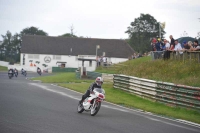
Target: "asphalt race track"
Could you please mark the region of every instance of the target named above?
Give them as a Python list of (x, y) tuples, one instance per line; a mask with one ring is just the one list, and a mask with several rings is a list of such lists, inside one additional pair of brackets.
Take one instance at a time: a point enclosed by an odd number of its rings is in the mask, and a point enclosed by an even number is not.
[[(128, 109), (105, 102), (103, 102), (100, 110), (96, 116), (90, 116), (90, 112), (84, 112), (81, 114), (77, 113), (77, 104), (82, 94), (51, 84), (46, 84), (34, 81), (27, 80), (27, 78), (40, 76), (36, 73), (28, 73), (26, 78), (20, 74), (16, 77), (9, 79), (6, 72), (0, 72), (0, 133), (200, 133), (200, 125), (177, 120), (174, 120), (153, 115), (150, 113), (145, 113), (140, 111)], [(49, 75), (47, 74), (43, 74), (42, 76)]]

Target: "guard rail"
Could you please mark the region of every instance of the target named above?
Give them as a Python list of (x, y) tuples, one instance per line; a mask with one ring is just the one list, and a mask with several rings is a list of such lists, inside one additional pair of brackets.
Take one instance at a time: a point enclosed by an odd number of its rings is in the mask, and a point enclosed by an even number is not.
[(173, 106), (183, 107), (195, 109), (200, 110), (200, 88), (198, 87), (194, 87), (181, 85), (177, 85), (172, 83), (162, 82), (151, 80), (136, 77), (123, 75), (114, 74), (113, 83), (114, 88), (116, 88), (124, 90), (134, 94), (154, 100), (168, 105)]

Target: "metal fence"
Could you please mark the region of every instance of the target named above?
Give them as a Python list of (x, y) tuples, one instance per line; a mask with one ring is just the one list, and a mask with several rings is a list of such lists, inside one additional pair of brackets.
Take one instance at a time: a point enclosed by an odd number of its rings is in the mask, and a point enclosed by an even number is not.
[[(86, 71), (88, 72), (86, 72), (87, 74), (84, 78), (92, 79), (96, 79), (96, 77), (102, 77), (102, 74), (97, 72)], [(80, 74), (80, 71), (76, 71), (76, 78), (78, 79), (82, 78)]]
[(134, 94), (154, 100), (168, 105), (173, 106), (183, 107), (195, 109), (200, 110), (200, 88), (198, 87), (192, 87), (188, 86), (178, 85), (172, 83), (160, 82), (152, 80), (145, 79), (129, 76), (123, 75), (119, 75), (115, 74), (113, 79), (114, 83), (114, 88), (116, 88), (124, 90)]
[(102, 75), (102, 74), (97, 72), (87, 71), (87, 77), (90, 79), (96, 79), (97, 77), (101, 77)]
[(52, 72), (74, 72), (78, 69), (76, 68), (68, 68), (56, 67), (52, 67)]
[(171, 52), (171, 56), (170, 54), (171, 58), (171, 59), (182, 60), (184, 61), (189, 60), (191, 63), (192, 60), (197, 62), (200, 63), (200, 51), (186, 51), (180, 54), (179, 52)]
[[(200, 63), (200, 51), (190, 51), (178, 52), (174, 51), (176, 52), (170, 52), (170, 59), (176, 60), (180, 60), (184, 61), (188, 60), (191, 61), (193, 60), (199, 63)], [(165, 51), (151, 51), (151, 54), (152, 60), (161, 59), (163, 59)]]
[(151, 51), (151, 56), (152, 60), (161, 59), (163, 59), (164, 53), (164, 51)]

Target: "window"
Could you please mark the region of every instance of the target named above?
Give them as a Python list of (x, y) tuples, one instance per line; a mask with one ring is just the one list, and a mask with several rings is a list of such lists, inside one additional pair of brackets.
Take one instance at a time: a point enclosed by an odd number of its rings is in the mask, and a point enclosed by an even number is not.
[(61, 56), (59, 55), (53, 55), (53, 60), (61, 60)]
[(39, 55), (35, 54), (34, 55), (34, 59), (39, 59)]
[(31, 59), (33, 59), (33, 55), (32, 54), (28, 54), (28, 58)]
[(39, 59), (39, 55), (37, 54), (28, 54), (28, 58), (31, 59)]

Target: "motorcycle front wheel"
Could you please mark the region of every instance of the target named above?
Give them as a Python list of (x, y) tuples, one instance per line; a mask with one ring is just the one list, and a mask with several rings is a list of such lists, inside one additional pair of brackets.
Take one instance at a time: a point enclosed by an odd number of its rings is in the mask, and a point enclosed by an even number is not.
[(77, 111), (78, 113), (82, 113), (84, 110), (84, 109), (82, 104), (78, 103)]
[(94, 106), (92, 106), (90, 114), (92, 115), (90, 116), (95, 116), (98, 112), (99, 111), (101, 106), (101, 102), (96, 102)]

